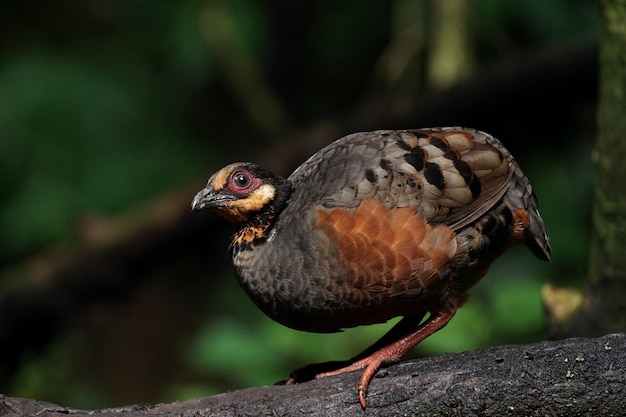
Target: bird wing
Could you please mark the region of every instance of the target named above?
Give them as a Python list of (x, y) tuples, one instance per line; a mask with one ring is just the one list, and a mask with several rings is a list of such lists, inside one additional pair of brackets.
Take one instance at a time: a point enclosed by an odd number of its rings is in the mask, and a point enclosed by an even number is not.
[(299, 197), (312, 207), (356, 209), (365, 199), (379, 199), (387, 209), (410, 207), (430, 224), (444, 224), (456, 231), (477, 219), (499, 201), (510, 186), (510, 181), (516, 166), (511, 156), (495, 138), (478, 130), (459, 128), (440, 128), (391, 131), (378, 131), (352, 134), (336, 141), (312, 156), (289, 177), (293, 184), (295, 193), (303, 193)]

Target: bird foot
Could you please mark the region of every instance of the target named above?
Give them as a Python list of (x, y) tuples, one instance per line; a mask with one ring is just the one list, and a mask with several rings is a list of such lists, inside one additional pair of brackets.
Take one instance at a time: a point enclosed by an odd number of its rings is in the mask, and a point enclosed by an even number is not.
[(399, 361), (401, 358), (394, 355), (388, 355), (386, 351), (382, 350), (375, 353), (365, 358), (355, 361), (335, 361), (309, 365), (292, 372), (285, 384), (287, 385), (295, 383), (308, 381), (314, 379), (319, 379), (325, 377), (338, 375), (359, 370), (365, 369), (359, 381), (358, 390), (359, 401), (364, 410), (366, 407), (366, 397), (370, 381), (379, 369), (383, 366)]
[(363, 359), (357, 361), (345, 367), (316, 375), (316, 379), (329, 376), (337, 375), (358, 370), (365, 369), (361, 377), (357, 388), (358, 390), (359, 402), (364, 410), (366, 407), (366, 398), (369, 385), (370, 382), (378, 370), (383, 366), (387, 366), (400, 360), (402, 356), (393, 355), (389, 355), (385, 348)]

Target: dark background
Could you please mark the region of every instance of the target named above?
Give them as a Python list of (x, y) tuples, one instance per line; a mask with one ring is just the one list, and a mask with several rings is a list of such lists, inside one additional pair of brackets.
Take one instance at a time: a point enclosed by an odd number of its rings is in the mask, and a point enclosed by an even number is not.
[(390, 324), (355, 329), (332, 335), (314, 335), (286, 329), (264, 317), (237, 287), (226, 249), (233, 229), (207, 213), (189, 213), (190, 199), (216, 169), (236, 160), (256, 160), (284, 176), (323, 145), (345, 134), (363, 130), (461, 125), (489, 131), (509, 147), (534, 185), (551, 238), (554, 262), (544, 265), (523, 248), (515, 248), (497, 262), (450, 325), (414, 349), (414, 355), (430, 355), (497, 344), (539, 341), (545, 338), (540, 289), (546, 282), (582, 287), (586, 273), (592, 176), (590, 157), (595, 131), (597, 9), (593, 0), (285, 1), (237, 1), (5, 0), (0, 8), (0, 392), (86, 408), (177, 400), (279, 381), (294, 368), (310, 362), (349, 358), (380, 336)]

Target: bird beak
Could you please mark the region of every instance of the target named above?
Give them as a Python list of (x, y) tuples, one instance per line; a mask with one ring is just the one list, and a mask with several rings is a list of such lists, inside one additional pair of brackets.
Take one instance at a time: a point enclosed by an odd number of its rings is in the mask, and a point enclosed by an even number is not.
[(233, 200), (231, 196), (215, 192), (210, 186), (203, 189), (196, 194), (192, 202), (192, 210), (200, 210), (206, 208), (212, 208), (216, 207), (221, 206)]
[(208, 197), (212, 194), (212, 190), (208, 188), (205, 188), (198, 192), (193, 199), (191, 207), (193, 211), (203, 209), (206, 205), (206, 201)]

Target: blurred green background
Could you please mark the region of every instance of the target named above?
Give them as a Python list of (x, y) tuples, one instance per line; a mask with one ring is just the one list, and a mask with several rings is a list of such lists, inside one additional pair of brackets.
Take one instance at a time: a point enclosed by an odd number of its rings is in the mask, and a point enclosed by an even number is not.
[[(539, 263), (525, 248), (516, 248), (504, 256), (472, 293), (472, 298), (446, 329), (423, 342), (412, 354), (422, 356), (508, 343), (524, 343), (545, 339), (540, 286), (548, 282), (577, 287), (584, 285), (587, 262), (592, 171), (589, 157), (595, 132), (596, 74), (594, 48), (598, 23), (596, 5), (593, 0), (287, 1), (147, 1), (133, 0), (41, 1), (6, 0), (0, 3), (0, 350), (6, 353), (0, 380), (0, 392), (85, 408), (179, 400), (250, 386), (272, 384), (305, 363), (349, 358), (381, 336), (391, 324), (354, 329), (335, 335), (308, 334), (287, 329), (262, 316), (237, 286), (226, 249), (231, 229), (206, 213), (187, 214), (192, 195), (216, 169), (237, 159), (264, 160), (285, 176), (319, 145), (296, 141), (319, 136), (322, 144), (357, 130), (465, 125), (491, 132), (510, 148), (533, 182), (550, 235), (554, 256), (552, 264)], [(176, 243), (160, 243), (154, 233)], [(170, 230), (187, 230), (180, 236)]]

